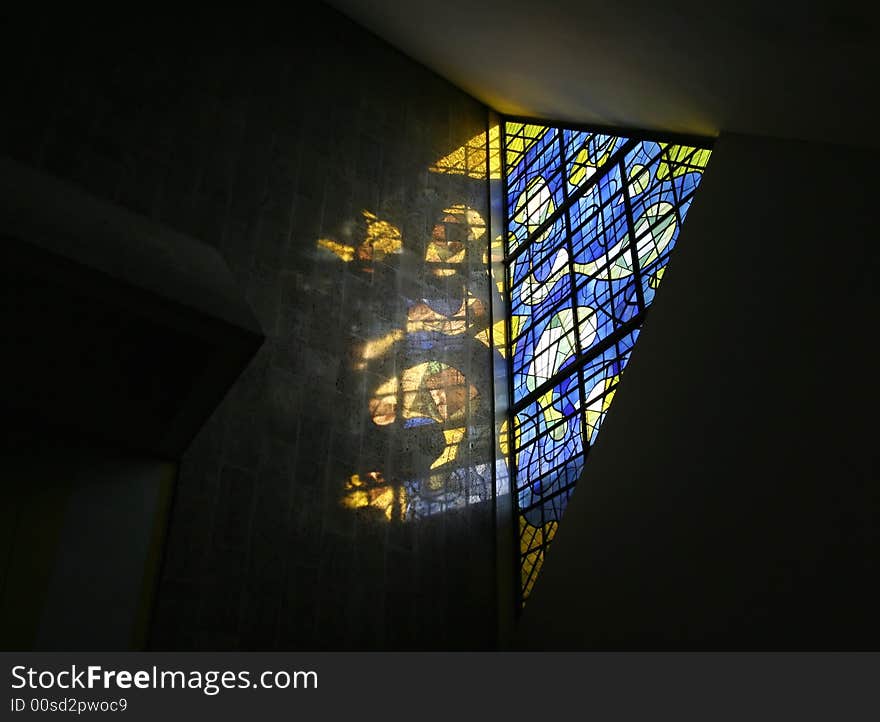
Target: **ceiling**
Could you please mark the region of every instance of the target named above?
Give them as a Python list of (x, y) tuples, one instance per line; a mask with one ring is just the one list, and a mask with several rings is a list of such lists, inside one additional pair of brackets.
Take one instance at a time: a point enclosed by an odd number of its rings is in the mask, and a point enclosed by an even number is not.
[(389, 0), (330, 0), (331, 5), (496, 110), (506, 113), (572, 122), (713, 135), (722, 130), (880, 147), (871, 105), (880, 85), (879, 53), (880, 9), (847, 9), (843, 3), (778, 0), (653, 2), (649, 0)]

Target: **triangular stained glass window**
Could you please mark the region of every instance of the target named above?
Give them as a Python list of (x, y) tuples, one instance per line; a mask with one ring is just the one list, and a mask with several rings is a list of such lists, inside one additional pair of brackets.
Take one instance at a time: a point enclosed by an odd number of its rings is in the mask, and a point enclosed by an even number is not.
[(564, 510), (608, 410), (711, 153), (707, 143), (662, 142), (509, 120), (503, 124), (502, 139), (506, 204), (505, 265), (511, 325), (508, 356), (511, 387), (511, 413), (504, 433), (514, 483), (519, 532), (520, 600), (523, 604), (531, 591)]

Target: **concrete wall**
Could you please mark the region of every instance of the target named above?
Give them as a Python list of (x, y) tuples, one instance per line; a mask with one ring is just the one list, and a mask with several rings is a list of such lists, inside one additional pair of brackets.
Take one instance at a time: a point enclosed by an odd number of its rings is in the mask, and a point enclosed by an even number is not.
[(175, 464), (93, 445), (55, 440), (30, 441), (5, 448), (0, 510), (0, 552), (4, 561), (0, 582), (0, 648), (7, 650), (122, 651), (145, 648), (167, 519), (168, 502), (177, 468)]
[[(486, 180), (477, 174), (431, 172), (428, 168), (486, 129), (486, 108), (318, 3), (300, 15), (298, 6), (268, 15), (213, 12), (200, 18), (104, 17), (99, 30), (80, 17), (53, 17), (49, 23), (17, 25), (16, 65), (4, 68), (14, 103), (2, 117), (2, 151), (219, 248), (269, 339), (183, 458), (152, 639), (153, 647), (179, 649), (485, 648), (494, 642), (494, 560), (491, 455), (491, 353), (476, 336), (486, 319), (468, 295), (488, 304), (489, 284), (482, 252), (487, 241), (468, 216), (447, 211), (464, 204), (488, 219)], [(408, 428), (402, 413), (375, 424), (370, 409), (377, 390), (398, 379), (398, 408), (407, 403), (405, 370), (432, 361), (456, 368), (468, 383), (438, 390), (459, 399), (458, 416)], [(438, 232), (465, 233), (463, 257), (444, 246), (440, 264), (425, 263)], [(403, 500), (421, 496), (443, 502), (417, 519), (402, 519)], [(401, 240), (401, 252), (383, 255), (372, 241), (381, 237)], [(435, 316), (419, 322), (413, 309), (425, 302)], [(464, 307), (463, 332), (451, 317)]]
[(880, 487), (877, 476), (876, 410), (878, 234), (875, 219), (878, 154), (842, 147), (726, 135), (720, 138), (615, 401), (519, 625), (520, 646), (547, 649), (872, 649), (880, 645), (880, 600), (876, 580), (880, 558)]

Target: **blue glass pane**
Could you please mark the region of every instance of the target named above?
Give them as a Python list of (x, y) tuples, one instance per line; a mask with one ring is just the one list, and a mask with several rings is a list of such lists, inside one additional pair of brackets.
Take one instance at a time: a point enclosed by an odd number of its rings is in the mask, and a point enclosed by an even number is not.
[(508, 251), (512, 252), (529, 237), (537, 233), (557, 209), (564, 204), (563, 169), (560, 154), (558, 131), (553, 130), (546, 133), (523, 154), (516, 168), (508, 169), (507, 182), (508, 232)]

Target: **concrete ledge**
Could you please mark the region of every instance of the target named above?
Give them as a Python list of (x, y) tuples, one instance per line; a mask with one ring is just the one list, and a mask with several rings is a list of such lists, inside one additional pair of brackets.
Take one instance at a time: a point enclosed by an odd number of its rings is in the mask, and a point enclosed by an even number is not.
[(5, 320), (11, 365), (5, 377), (2, 405), (12, 427), (21, 430), (18, 441), (31, 434), (72, 433), (132, 450), (172, 458), (179, 456), (265, 339), (222, 257), (210, 246), (92, 196), (74, 186), (7, 159), (0, 159), (0, 234), (4, 251)]

